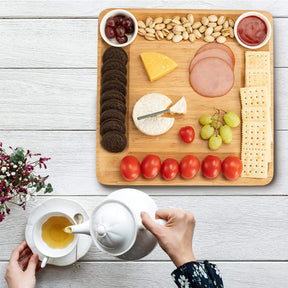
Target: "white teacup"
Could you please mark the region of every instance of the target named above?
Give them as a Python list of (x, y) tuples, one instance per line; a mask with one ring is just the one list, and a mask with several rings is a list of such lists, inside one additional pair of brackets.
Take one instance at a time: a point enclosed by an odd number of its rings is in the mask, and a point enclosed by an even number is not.
[(75, 247), (78, 241), (78, 235), (75, 235), (73, 241), (64, 248), (53, 248), (49, 247), (42, 237), (42, 225), (50, 218), (54, 216), (62, 216), (68, 219), (71, 223), (76, 224), (76, 223), (72, 218), (65, 214), (60, 212), (52, 212), (45, 215), (38, 220), (33, 229), (33, 239), (36, 247), (40, 253), (44, 255), (44, 257), (42, 261), (41, 268), (45, 267), (49, 258), (58, 258), (63, 257), (67, 255), (72, 252), (72, 251)]

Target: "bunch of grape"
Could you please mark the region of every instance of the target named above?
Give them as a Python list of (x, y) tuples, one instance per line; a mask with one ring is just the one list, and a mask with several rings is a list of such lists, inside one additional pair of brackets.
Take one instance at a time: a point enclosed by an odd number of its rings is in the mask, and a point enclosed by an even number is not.
[(220, 110), (216, 110), (218, 111), (212, 116), (207, 114), (201, 116), (199, 120), (201, 125), (203, 125), (202, 129), (200, 134), (202, 139), (209, 140), (208, 145), (211, 150), (218, 150), (221, 146), (223, 142), (227, 144), (231, 143), (232, 139), (232, 132), (231, 127), (233, 128), (239, 126), (240, 122), (239, 116), (234, 112), (230, 111), (225, 113), (222, 118)]
[(126, 34), (132, 34), (134, 31), (134, 24), (132, 18), (123, 16), (124, 15), (116, 15), (116, 16), (108, 18), (106, 22), (105, 33), (107, 37), (107, 38), (112, 39), (116, 37), (116, 39), (118, 43), (123, 44), (127, 42), (128, 40)]

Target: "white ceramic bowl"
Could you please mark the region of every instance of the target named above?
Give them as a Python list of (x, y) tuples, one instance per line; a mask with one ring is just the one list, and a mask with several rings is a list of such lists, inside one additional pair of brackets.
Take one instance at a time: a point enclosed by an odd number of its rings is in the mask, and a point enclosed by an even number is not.
[[(258, 12), (250, 11), (252, 12), (248, 12), (244, 13), (238, 17), (235, 23), (234, 29), (235, 33), (235, 37), (240, 45), (241, 45), (246, 48), (251, 49), (258, 49), (265, 45), (269, 40), (271, 36), (271, 25), (267, 17), (262, 14)], [(254, 16), (258, 17), (264, 21), (266, 25), (267, 29), (267, 34), (265, 40), (260, 44), (255, 46), (251, 46), (247, 45), (240, 40), (238, 36), (237, 29), (240, 22), (240, 21), (249, 16)]]
[[(134, 15), (126, 10), (120, 9), (114, 9), (116, 10), (112, 10), (105, 14), (101, 21), (100, 26), (100, 32), (101, 36), (106, 43), (112, 46), (117, 47), (123, 47), (128, 45), (132, 43), (136, 37), (138, 32), (138, 24), (136, 19)], [(125, 43), (121, 44), (115, 39), (117, 38), (110, 39), (106, 37), (105, 32), (106, 22), (108, 18), (116, 16), (116, 15), (120, 14), (129, 17), (133, 20), (134, 26), (134, 33), (130, 34), (126, 34), (128, 41)]]

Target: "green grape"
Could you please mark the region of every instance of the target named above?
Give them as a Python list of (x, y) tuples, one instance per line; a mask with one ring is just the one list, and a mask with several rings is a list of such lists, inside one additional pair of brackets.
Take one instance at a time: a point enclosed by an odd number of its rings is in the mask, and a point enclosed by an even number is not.
[(206, 114), (207, 115), (202, 115), (199, 120), (200, 124), (202, 125), (206, 125), (211, 124), (212, 120), (212, 117), (210, 115)]
[(231, 126), (225, 125), (220, 127), (220, 135), (222, 138), (223, 142), (227, 144), (230, 143), (231, 143), (232, 139), (232, 131), (230, 127)]
[(206, 125), (202, 127), (200, 134), (201, 134), (201, 138), (205, 140), (209, 139), (214, 133), (214, 128), (210, 125)]
[(222, 125), (221, 121), (216, 120), (212, 120), (211, 126), (215, 128), (215, 129), (219, 129)]
[(230, 111), (228, 112), (224, 115), (224, 120), (227, 125), (231, 127), (235, 127), (239, 126), (240, 122), (240, 118), (239, 117), (235, 112)]
[(218, 150), (222, 144), (222, 139), (220, 135), (213, 135), (209, 140), (209, 148), (212, 150)]

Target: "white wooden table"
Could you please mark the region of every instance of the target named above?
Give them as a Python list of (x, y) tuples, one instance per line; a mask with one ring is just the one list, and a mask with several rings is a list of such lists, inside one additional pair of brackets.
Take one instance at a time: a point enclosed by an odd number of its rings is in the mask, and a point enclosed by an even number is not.
[[(97, 18), (101, 9), (119, 6), (123, 7), (213, 9), (261, 9), (270, 11), (274, 17), (275, 45), (275, 177), (270, 185), (263, 187), (169, 187), (143, 187), (142, 190), (153, 196), (159, 207), (176, 206), (193, 211), (198, 222), (195, 234), (194, 249), (198, 260), (208, 259), (218, 264), (222, 272), (226, 288), (237, 288), (288, 287), (288, 182), (287, 178), (288, 144), (288, 56), (287, 52), (288, 40), (288, 4), (286, 0), (202, 1), (184, 0), (180, 1), (162, 0), (121, 1), (111, 0), (0, 0), (0, 141), (7, 145), (28, 147), (52, 158), (48, 172), (54, 188), (54, 195), (78, 201), (90, 212), (104, 197), (117, 188), (103, 186), (97, 182), (95, 169), (97, 42)], [(104, 254), (93, 247), (82, 260), (80, 269), (76, 272), (70, 267), (48, 267), (38, 275), (37, 287), (175, 287), (169, 275), (174, 267), (159, 247), (141, 261), (125, 263)], [(7, 287), (3, 277), (11, 251), (23, 240), (27, 214), (20, 210), (12, 210), (12, 215), (0, 227), (0, 287)], [(34, 206), (48, 197), (40, 196)]]

